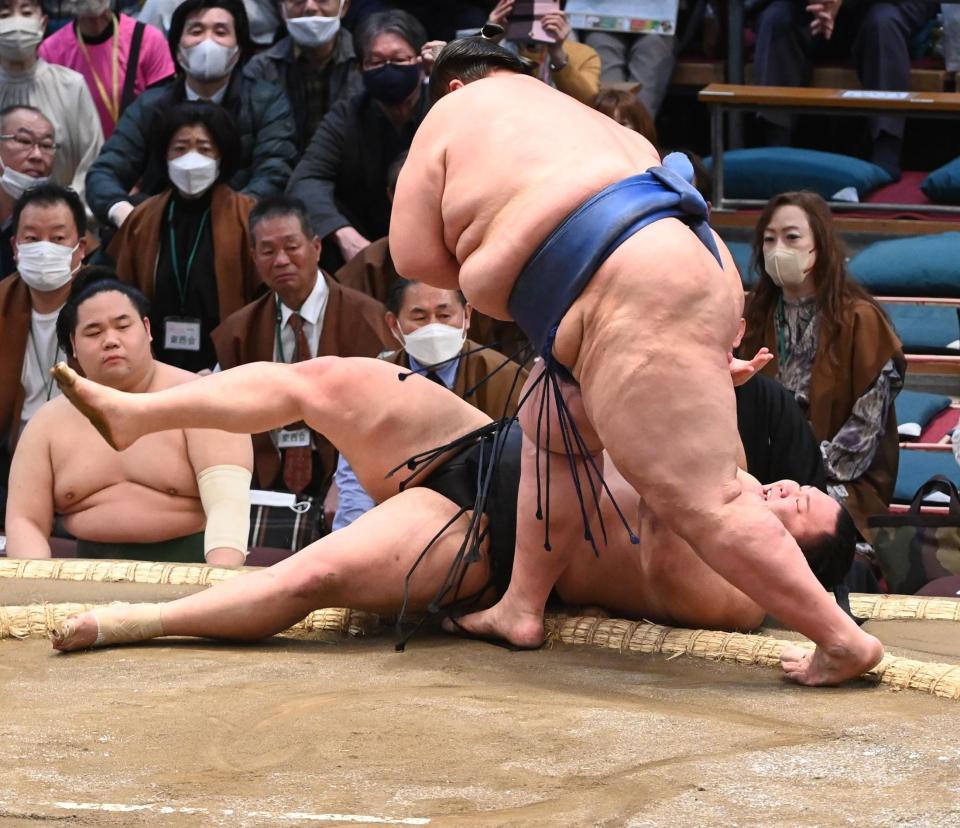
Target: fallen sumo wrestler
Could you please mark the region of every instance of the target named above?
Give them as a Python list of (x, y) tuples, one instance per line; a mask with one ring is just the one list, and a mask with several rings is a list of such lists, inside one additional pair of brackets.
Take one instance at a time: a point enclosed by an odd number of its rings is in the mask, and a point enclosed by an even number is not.
[[(703, 563), (687, 544), (654, 516), (606, 458), (601, 457), (608, 486), (626, 512), (639, 519), (638, 545), (617, 532), (605, 543), (584, 539), (570, 474), (557, 477), (554, 551), (513, 549), (516, 524), (535, 521), (529, 507), (536, 492), (519, 488), (520, 470), (536, 463), (537, 449), (519, 427), (498, 428), (499, 444), (488, 437), (492, 424), (481, 412), (428, 380), (410, 376), (407, 393), (397, 393), (397, 369), (379, 360), (324, 358), (293, 364), (252, 363), (158, 393), (126, 394), (83, 379), (62, 363), (54, 373), (64, 392), (116, 449), (123, 450), (151, 431), (215, 422), (238, 433), (265, 430), (298, 417), (333, 440), (380, 504), (349, 527), (324, 538), (268, 569), (244, 575), (171, 603), (98, 608), (67, 621), (53, 643), (61, 651), (137, 641), (162, 635), (187, 635), (250, 641), (281, 632), (319, 607), (345, 606), (386, 615), (468, 605), (488, 607), (509, 589), (525, 589), (539, 608), (508, 642), (521, 647), (540, 646), (544, 637), (543, 611), (552, 588), (564, 603), (602, 606), (617, 614), (678, 624), (745, 630), (760, 625), (764, 610)], [(764, 488), (744, 474), (754, 496), (801, 540), (825, 585), (840, 581), (854, 549), (845, 511), (824, 493), (785, 481)], [(472, 438), (436, 460), (408, 486), (387, 472), (402, 458), (449, 437), (455, 430)], [(486, 515), (472, 515), (479, 480), (489, 481)], [(600, 517), (617, 514), (611, 496), (599, 496)], [(485, 462), (500, 454), (495, 476), (481, 475)], [(463, 549), (472, 522), (480, 526), (475, 544)]]
[[(599, 544), (604, 528), (586, 517), (606, 487), (594, 458), (603, 451), (655, 516), (688, 543), (709, 566), (770, 613), (817, 644), (814, 654), (797, 654), (787, 671), (802, 684), (833, 684), (864, 672), (883, 658), (882, 643), (858, 628), (816, 581), (794, 539), (749, 490), (737, 470), (736, 406), (727, 360), (743, 311), (742, 284), (729, 252), (707, 224), (708, 207), (690, 184), (685, 159), (661, 159), (646, 139), (529, 76), (516, 56), (478, 36), (452, 42), (441, 51), (430, 74), (430, 90), (435, 102), (416, 133), (396, 189), (389, 245), (397, 271), (447, 289), (459, 288), (476, 309), (498, 319), (514, 319), (542, 355), (547, 369), (537, 375), (547, 394), (529, 390), (525, 405), (539, 408), (536, 416), (521, 416), (522, 429), (535, 446), (550, 445), (543, 464), (525, 465), (520, 484), (522, 501), (530, 504), (531, 520), (518, 508), (517, 555), (557, 546), (554, 518), (562, 511), (580, 512), (587, 541)], [(536, 610), (513, 578), (503, 598), (489, 609), (459, 617), (458, 624), (471, 632), (514, 640)], [(551, 452), (573, 472), (573, 482), (563, 484), (550, 466)], [(550, 502), (563, 485), (573, 486), (565, 507)]]

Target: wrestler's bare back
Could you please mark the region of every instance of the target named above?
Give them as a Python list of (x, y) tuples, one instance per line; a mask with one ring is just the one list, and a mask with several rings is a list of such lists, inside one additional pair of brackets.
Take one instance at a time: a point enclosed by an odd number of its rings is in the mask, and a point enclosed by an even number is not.
[[(510, 319), (506, 303), (519, 272), (540, 244), (569, 213), (606, 186), (661, 163), (658, 154), (645, 138), (533, 78), (498, 72), (446, 95), (434, 105), (415, 137), (398, 182), (389, 243), (397, 270), (403, 275), (450, 288), (460, 286), (476, 309), (501, 319)], [(634, 253), (630, 257), (632, 265), (656, 280), (664, 268), (663, 258)]]
[[(202, 531), (206, 521), (189, 452), (203, 444), (203, 449), (209, 451), (214, 440), (238, 443), (238, 436), (204, 430), (173, 430), (147, 435), (122, 452), (115, 451), (103, 441), (88, 420), (62, 396), (41, 408), (30, 424), (30, 440), (47, 445), (53, 477), (54, 509), (63, 516), (65, 528), (79, 539), (107, 542), (155, 542)], [(156, 362), (156, 368), (148, 391), (157, 391), (197, 379), (196, 375)]]

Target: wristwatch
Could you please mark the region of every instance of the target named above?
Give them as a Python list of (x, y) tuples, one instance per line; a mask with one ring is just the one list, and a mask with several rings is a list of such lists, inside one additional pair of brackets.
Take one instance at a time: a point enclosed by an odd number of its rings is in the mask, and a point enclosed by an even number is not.
[(549, 61), (548, 65), (551, 71), (557, 72), (562, 70), (568, 65), (569, 61), (569, 56), (562, 64), (558, 65), (551, 60)]

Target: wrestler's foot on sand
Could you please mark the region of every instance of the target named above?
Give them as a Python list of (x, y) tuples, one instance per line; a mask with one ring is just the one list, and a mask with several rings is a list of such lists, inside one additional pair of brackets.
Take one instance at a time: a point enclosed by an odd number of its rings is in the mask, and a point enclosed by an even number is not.
[(68, 618), (54, 630), (51, 638), (54, 649), (66, 652), (100, 646), (141, 642), (163, 635), (160, 604), (114, 604), (97, 608)]
[(89, 648), (94, 645), (99, 631), (99, 626), (95, 617), (92, 612), (85, 612), (79, 615), (70, 616), (63, 622), (57, 625), (52, 634), (51, 639), (53, 648), (65, 652)]
[(465, 636), (473, 636), (483, 640), (500, 640), (519, 649), (535, 649), (542, 646), (544, 638), (543, 614), (520, 612), (512, 612), (501, 603), (482, 611), (465, 615), (455, 620), (447, 618), (441, 624), (445, 631), (454, 635)]
[(880, 662), (884, 654), (882, 642), (870, 635), (858, 630), (859, 635), (849, 644), (829, 647), (818, 646), (813, 652), (793, 646), (785, 647), (780, 656), (783, 670), (786, 676), (797, 683), (810, 686), (828, 686), (835, 685), (864, 674)]
[(142, 435), (133, 433), (125, 426), (122, 406), (117, 404), (119, 392), (81, 377), (64, 362), (59, 362), (51, 369), (51, 373), (64, 395), (85, 416), (104, 438), (110, 446), (119, 451), (126, 449)]

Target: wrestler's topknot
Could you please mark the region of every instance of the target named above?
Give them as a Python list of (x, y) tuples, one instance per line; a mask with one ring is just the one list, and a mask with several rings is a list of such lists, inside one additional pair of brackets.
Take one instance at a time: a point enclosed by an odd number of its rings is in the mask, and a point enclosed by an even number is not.
[(516, 55), (483, 36), (473, 36), (452, 41), (443, 48), (436, 60), (430, 74), (429, 86), (431, 99), (433, 103), (448, 92), (450, 80), (458, 79), (465, 84), (484, 78), (495, 70), (501, 70), (524, 74), (528, 73), (529, 66)]

